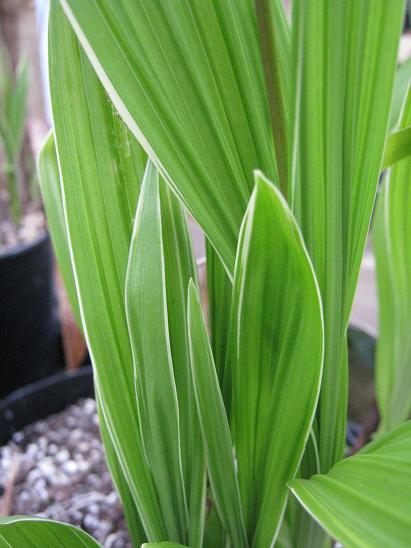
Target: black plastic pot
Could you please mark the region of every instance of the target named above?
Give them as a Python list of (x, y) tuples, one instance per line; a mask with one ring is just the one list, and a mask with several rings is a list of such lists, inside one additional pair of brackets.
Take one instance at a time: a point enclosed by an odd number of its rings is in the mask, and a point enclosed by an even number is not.
[(92, 367), (89, 365), (73, 371), (65, 371), (54, 375), (46, 379), (41, 380), (19, 389), (0, 402), (0, 446), (6, 444), (13, 435), (28, 425), (39, 420), (44, 419), (50, 415), (62, 411), (81, 398), (94, 397), (94, 391)]
[(54, 290), (53, 261), (49, 235), (47, 234), (34, 242), (16, 247), (0, 256), (0, 398), (20, 387), (54, 373), (64, 366), (64, 359)]

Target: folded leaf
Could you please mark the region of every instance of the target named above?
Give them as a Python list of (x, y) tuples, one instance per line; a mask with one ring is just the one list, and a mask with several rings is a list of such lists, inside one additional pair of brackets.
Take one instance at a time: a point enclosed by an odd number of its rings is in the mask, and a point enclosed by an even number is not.
[(228, 334), (231, 305), (232, 283), (221, 261), (209, 242), (206, 240), (206, 253), (208, 312), (208, 318), (211, 336), (211, 344), (217, 373), (221, 388), (223, 385), (223, 381), (224, 377), (227, 352)]
[(411, 155), (411, 127), (403, 127), (397, 131), (390, 134), (385, 147), (382, 169), (387, 169), (402, 160)]
[(126, 295), (127, 318), (132, 345), (136, 374), (140, 424), (144, 446), (158, 492), (161, 493), (160, 504), (167, 528), (168, 538), (183, 542), (189, 541), (193, 548), (202, 544), (203, 525), (205, 508), (205, 463), (195, 406), (190, 369), (187, 324), (187, 299), (186, 288), (190, 278), (196, 278), (196, 269), (184, 213), (182, 208), (163, 181), (159, 186), (159, 176), (153, 164), (149, 161), (144, 179), (137, 211), (127, 270)]
[(90, 535), (78, 528), (71, 525), (42, 518), (23, 516), (11, 516), (13, 517), (0, 518), (0, 546), (7, 547), (42, 548), (46, 546), (54, 546), (64, 548), (95, 548), (100, 546)]
[(330, 534), (348, 548), (378, 548), (382, 546), (409, 547), (411, 528), (411, 466), (411, 421), (386, 435), (380, 437), (355, 455), (336, 464), (327, 475), (317, 475), (309, 480), (294, 480), (290, 482), (291, 490), (303, 505)]
[(40, 186), (47, 219), (48, 226), (50, 231), (54, 250), (63, 279), (71, 307), (77, 322), (77, 324), (81, 329), (81, 321), (80, 312), (71, 260), (66, 226), (63, 207), (63, 203), (57, 157), (56, 153), (53, 133), (50, 133), (45, 142), (39, 155), (38, 164), (38, 178)]
[(74, 274), (82, 315), (83, 327), (92, 359), (107, 429), (149, 540), (160, 540), (166, 538), (165, 527), (151, 473), (141, 442), (134, 385), (134, 370), (125, 312), (124, 296), (126, 271), (135, 209), (146, 158), (137, 142), (119, 118), (79, 44), (58, 2), (52, 2), (50, 8), (49, 49), (49, 71), (56, 145), (60, 169), (63, 201)]
[[(411, 342), (410, 338), (411, 308), (411, 191), (411, 156), (397, 163), (387, 174), (383, 184), (383, 189), (378, 198), (377, 210), (373, 230), (373, 244), (376, 260), (379, 315), (379, 337), (377, 346), (376, 369), (376, 389), (381, 419), (380, 430), (387, 431), (407, 420), (411, 414)], [(399, 131), (409, 131), (408, 127), (411, 123), (411, 91), (409, 91), (404, 105)]]
[(389, 128), (391, 129), (396, 128), (400, 120), (401, 111), (403, 107), (408, 88), (411, 80), (411, 58), (408, 59), (398, 66), (395, 77), (392, 100), (391, 109)]
[(314, 266), (323, 301), (325, 330), (325, 348), (324, 369), (318, 414), (319, 433), (318, 438), (321, 467), (325, 473), (343, 454), (345, 444), (347, 393), (347, 369), (345, 336), (375, 198), (388, 126), (399, 39), (402, 27), (404, 8), (404, 0), (296, 0), (293, 4), (292, 40), (293, 44), (293, 144), (292, 203)]
[(188, 293), (188, 318), (191, 364), (195, 394), (211, 487), (218, 513), (233, 546), (240, 548), (247, 546), (238, 486), (233, 454), (233, 449), (228, 422), (220, 389), (211, 349), (201, 309), (199, 298), (194, 283), (190, 282)]
[(277, 172), (266, 90), (260, 52), (255, 11), (252, 2), (232, 0), (217, 2), (194, 0), (148, 2), (144, 0), (91, 0), (85, 10), (83, 0), (60, 0), (79, 38), (114, 104), (162, 174), (202, 227), (228, 269), (232, 273), (239, 228), (253, 185), (252, 170), (258, 167), (275, 180)]
[(168, 324), (162, 227), (158, 173), (152, 163), (149, 161), (144, 178), (136, 216), (127, 270), (126, 293), (126, 311), (136, 373), (136, 386), (142, 438), (146, 455), (151, 467), (156, 488), (161, 495), (159, 499), (160, 508), (166, 525), (167, 537), (172, 540), (185, 542), (187, 529), (188, 513), (182, 471), (178, 401), (172, 361)]
[(234, 280), (231, 343), (234, 353), (230, 356), (233, 387), (232, 416), (241, 495), (249, 542), (255, 547), (270, 546), (278, 531), (287, 498), (287, 481), (295, 475), (301, 460), (312, 423), (319, 391), (323, 356), (323, 325), (320, 298), (313, 270), (296, 223), (284, 199), (276, 188), (260, 173), (255, 173), (256, 185), (241, 229)]

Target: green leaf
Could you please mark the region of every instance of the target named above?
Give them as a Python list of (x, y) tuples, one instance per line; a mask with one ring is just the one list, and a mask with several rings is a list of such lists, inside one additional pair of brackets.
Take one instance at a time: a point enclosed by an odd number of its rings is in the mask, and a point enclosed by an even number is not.
[(345, 443), (347, 392), (346, 331), (376, 193), (389, 119), (393, 82), (404, 10), (404, 0), (346, 0), (296, 0), (294, 4), (293, 25), (293, 124), (293, 144), (292, 203), (314, 266), (323, 301), (325, 329), (325, 353), (323, 377), (318, 414), (319, 432), (318, 438), (321, 467), (326, 472), (343, 454)]
[(190, 279), (196, 280), (198, 286), (197, 269), (185, 212), (168, 187), (162, 182), (160, 190), (161, 219), (167, 303), (168, 326), (173, 367), (178, 397), (180, 433), (180, 445), (183, 475), (189, 515), (189, 529), (188, 544), (193, 548), (202, 546), (204, 528), (205, 498), (205, 484), (206, 478), (205, 459), (197, 415), (191, 375), (187, 319), (187, 286)]
[(382, 169), (387, 169), (402, 160), (411, 155), (411, 127), (404, 127), (390, 134), (387, 140), (385, 148)]
[(194, 387), (198, 413), (205, 450), (208, 472), (212, 491), (219, 516), (231, 540), (233, 546), (237, 548), (246, 547), (247, 543), (242, 514), (237, 477), (234, 464), (233, 449), (227, 417), (215, 367), (212, 353), (201, 309), (198, 293), (192, 280), (188, 290), (188, 318), (191, 364)]
[(270, 110), (271, 120), (279, 177), (279, 186), (284, 196), (288, 193), (290, 159), (289, 158), (289, 135), (291, 87), (291, 50), (290, 29), (285, 15), (283, 0), (254, 0), (258, 26), (261, 51)]
[(4, 89), (3, 97), (0, 100), (0, 136), (3, 141), (8, 162), (13, 163), (17, 162), (21, 149), (23, 140), (27, 103), (28, 79), (28, 64), (26, 58), (22, 58), (19, 63), (15, 78), (11, 71), (7, 75), (8, 81)]
[(53, 247), (72, 309), (79, 327), (81, 327), (81, 318), (70, 254), (68, 239), (63, 207), (63, 201), (61, 189), (57, 157), (56, 153), (53, 133), (51, 132), (44, 143), (40, 152), (38, 160), (38, 178), (40, 186), (48, 224), (52, 239)]
[[(179, 409), (173, 364), (180, 365), (172, 359), (168, 322), (163, 235), (158, 173), (150, 161), (145, 174), (135, 221), (127, 271), (126, 294), (126, 310), (136, 372), (136, 386), (140, 419), (140, 425), (145, 451), (149, 460), (157, 491), (161, 494), (159, 502), (167, 530), (167, 538), (185, 542), (188, 525), (187, 499), (183, 480), (180, 441)], [(188, 386), (182, 387), (182, 392), (190, 390)], [(171, 315), (170, 322), (174, 319)]]
[(399, 123), (404, 102), (411, 79), (411, 58), (409, 58), (400, 65), (397, 69), (394, 82), (389, 128), (392, 129), (396, 127)]
[(297, 472), (311, 427), (319, 392), (323, 353), (323, 323), (319, 293), (314, 274), (297, 225), (284, 199), (276, 188), (258, 171), (255, 175), (256, 185), (241, 229), (234, 281), (232, 325), (232, 365), (233, 399), (232, 412), (234, 437), (239, 473), (239, 482), (249, 542), (255, 547), (271, 545), (278, 531), (287, 498), (287, 482)]
[(266, 90), (260, 52), (254, 5), (249, 1), (205, 2), (201, 0), (183, 0), (178, 2), (135, 0), (91, 0), (85, 10), (83, 0), (60, 0), (79, 38), (114, 104), (162, 174), (202, 227), (227, 268), (232, 273), (239, 228), (253, 185), (252, 172), (257, 166), (275, 180), (277, 172)]
[(71, 256), (85, 334), (92, 359), (107, 429), (149, 540), (160, 540), (166, 538), (165, 527), (150, 469), (142, 447), (134, 385), (134, 369), (126, 319), (124, 298), (126, 272), (134, 215), (145, 158), (137, 142), (118, 117), (106, 95), (57, 2), (51, 2), (49, 41), (49, 71), (56, 144), (61, 176), (62, 194)]
[(330, 534), (348, 548), (379, 548), (383, 546), (408, 547), (411, 533), (411, 466), (411, 421), (386, 435), (380, 437), (355, 455), (336, 464), (327, 475), (317, 475), (309, 480), (294, 480), (290, 482), (291, 490), (301, 503)]
[[(409, 333), (411, 318), (411, 289), (410, 285), (411, 273), (411, 196), (410, 187), (411, 157), (408, 157), (395, 165), (387, 174), (384, 181), (383, 190), (378, 197), (377, 212), (373, 229), (373, 244), (376, 260), (379, 315), (379, 335), (377, 347), (376, 370), (376, 389), (381, 419), (380, 430), (385, 431), (397, 426), (410, 417), (411, 411), (411, 343)], [(404, 106), (399, 131), (406, 131), (411, 122), (411, 91), (409, 90)]]
[(98, 385), (96, 385), (96, 398), (100, 431), (103, 441), (106, 460), (120, 499), (125, 517), (130, 538), (133, 547), (140, 546), (147, 538), (146, 534), (133, 499), (132, 492), (117, 454), (116, 449), (111, 439), (106, 419), (103, 411), (104, 407), (101, 402)]
[(208, 300), (208, 320), (210, 328), (211, 338), (211, 344), (213, 352), (215, 366), (221, 387), (224, 383), (225, 367), (226, 361), (230, 313), (231, 307), (232, 283), (221, 261), (209, 242), (206, 241), (207, 294)]
[(0, 547), (5, 548), (16, 547), (33, 548), (43, 548), (46, 546), (54, 546), (64, 548), (95, 548), (100, 546), (90, 535), (78, 528), (68, 524), (41, 518), (24, 516), (11, 516), (13, 517), (0, 518)]

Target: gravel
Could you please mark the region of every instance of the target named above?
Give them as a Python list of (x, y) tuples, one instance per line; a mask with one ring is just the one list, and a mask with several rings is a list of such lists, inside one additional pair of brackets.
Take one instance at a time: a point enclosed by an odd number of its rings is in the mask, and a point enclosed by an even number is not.
[(0, 191), (0, 254), (10, 250), (17, 245), (28, 243), (41, 237), (45, 233), (46, 227), (45, 218), (44, 213), (31, 203), (24, 207), (24, 212), (18, 226), (5, 214), (5, 192)]
[(127, 548), (131, 547), (120, 502), (112, 482), (107, 466), (99, 432), (96, 405), (94, 399), (84, 399), (64, 411), (28, 426), (21, 432), (15, 434), (10, 442), (0, 450), (0, 515), (24, 514), (41, 516), (73, 524), (80, 527), (88, 532), (106, 548)]

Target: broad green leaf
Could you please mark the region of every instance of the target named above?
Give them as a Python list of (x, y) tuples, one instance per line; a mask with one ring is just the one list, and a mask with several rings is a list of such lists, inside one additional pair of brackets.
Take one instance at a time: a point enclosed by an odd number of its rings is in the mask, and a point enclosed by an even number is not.
[(188, 544), (193, 548), (202, 545), (204, 525), (206, 472), (204, 453), (197, 415), (191, 375), (187, 321), (187, 284), (191, 278), (198, 284), (196, 263), (184, 210), (166, 185), (163, 182), (160, 186), (161, 220), (166, 288), (168, 326), (173, 367), (178, 397), (181, 453), (183, 476), (189, 514), (189, 527)]
[(254, 6), (251, 1), (228, 0), (223, 2), (192, 0), (148, 2), (144, 0), (90, 0), (85, 10), (83, 0), (60, 0), (79, 38), (114, 104), (162, 174), (202, 227), (229, 271), (233, 271), (235, 252), (240, 225), (253, 185), (252, 169), (259, 168), (275, 180), (277, 172), (266, 90), (262, 66)]
[(278, 532), (287, 498), (287, 482), (297, 472), (311, 427), (319, 392), (323, 353), (323, 325), (320, 298), (314, 274), (297, 225), (284, 199), (276, 188), (258, 171), (255, 175), (256, 184), (241, 230), (235, 271), (233, 297), (232, 333), (234, 352), (231, 367), (233, 387), (232, 416), (241, 495), (249, 542), (255, 547), (270, 546)]
[(220, 518), (231, 540), (233, 546), (240, 548), (247, 546), (237, 479), (234, 462), (233, 449), (229, 427), (207, 332), (202, 314), (199, 298), (194, 284), (191, 280), (188, 290), (188, 318), (191, 364), (194, 387), (198, 413), (205, 450), (208, 473), (216, 507)]
[(293, 17), (293, 141), (292, 204), (314, 266), (321, 292), (324, 311), (325, 335), (325, 352), (323, 377), (318, 414), (319, 432), (318, 438), (321, 467), (325, 473), (343, 454), (345, 442), (347, 393), (346, 331), (376, 193), (388, 125), (398, 46), (404, 10), (404, 0), (345, 0), (295, 0)]
[(57, 157), (55, 147), (53, 133), (50, 133), (43, 145), (38, 158), (38, 178), (40, 186), (48, 224), (52, 240), (53, 247), (72, 309), (79, 327), (81, 327), (81, 321), (80, 312), (71, 260), (65, 220)]
[(289, 26), (285, 16), (283, 0), (254, 0), (255, 4), (261, 51), (268, 96), (274, 142), (279, 178), (279, 186), (284, 196), (287, 196), (289, 179), (289, 138), (291, 78), (291, 46)]
[[(48, 224), (52, 239), (54, 248), (69, 298), (79, 326), (81, 326), (81, 321), (78, 301), (75, 286), (74, 276), (71, 264), (70, 253), (65, 222), (54, 138), (51, 132), (43, 146), (39, 156), (38, 166), (39, 178)], [(145, 538), (145, 534), (143, 530), (125, 478), (118, 461), (104, 418), (98, 396), (98, 386), (96, 386), (100, 429), (104, 442), (105, 452), (109, 466), (121, 499), (134, 546), (139, 546)]]
[(155, 484), (158, 492), (161, 511), (166, 525), (167, 537), (173, 540), (185, 542), (188, 518), (188, 512), (182, 470), (178, 400), (170, 343), (167, 309), (167, 299), (165, 279), (164, 250), (158, 173), (150, 161), (145, 174), (135, 221), (127, 271), (126, 292), (126, 311), (136, 373), (136, 388), (139, 408), (141, 433), (146, 455), (149, 460)]
[(395, 430), (371, 443), (354, 456), (337, 463), (327, 475), (317, 475), (309, 480), (294, 480), (290, 482), (291, 490), (302, 504), (329, 533), (332, 537), (338, 540), (347, 548), (379, 548), (383, 546), (394, 546), (398, 548), (409, 548), (411, 529), (411, 421)]
[(136, 217), (127, 271), (126, 294), (127, 317), (136, 371), (138, 399), (142, 437), (160, 500), (160, 504), (167, 528), (168, 538), (189, 543), (193, 548), (202, 544), (205, 503), (205, 471), (204, 456), (196, 413), (190, 369), (187, 323), (187, 286), (190, 279), (196, 276), (196, 269), (184, 213), (181, 207), (164, 182), (159, 186), (158, 172), (150, 161), (147, 167)]
[(382, 169), (387, 169), (402, 160), (411, 155), (411, 127), (404, 127), (390, 134), (385, 147)]
[(0, 548), (19, 548), (17, 547), (32, 548), (56, 547), (63, 548), (95, 548), (100, 546), (90, 535), (78, 528), (71, 525), (42, 518), (23, 516), (14, 516), (4, 518), (0, 517)]
[[(324, 530), (301, 505), (294, 497), (289, 497), (281, 528), (276, 544), (280, 548), (306, 548), (310, 546), (315, 547), (321, 547), (325, 548), (325, 544), (327, 535)], [(312, 474), (312, 463), (317, 462), (316, 473), (320, 473), (319, 466), (320, 468), (317, 443), (314, 432), (312, 430), (306, 446), (305, 452), (296, 477), (303, 479), (309, 479)], [(329, 540), (328, 546), (331, 544)]]
[[(411, 411), (411, 342), (410, 335), (411, 313), (411, 285), (411, 156), (397, 163), (387, 174), (383, 184), (383, 189), (378, 198), (377, 211), (373, 231), (373, 244), (376, 260), (379, 315), (379, 335), (377, 347), (376, 372), (376, 389), (381, 419), (380, 430), (385, 431), (397, 426), (410, 417)], [(405, 102), (400, 125), (400, 131), (411, 124), (411, 91), (409, 91)]]
[(392, 100), (391, 109), (389, 128), (391, 129), (395, 128), (399, 124), (401, 112), (411, 79), (411, 57), (398, 66), (395, 77)]
[(57, 2), (51, 2), (49, 41), (49, 71), (56, 144), (61, 177), (62, 193), (70, 249), (84, 331), (92, 359), (107, 428), (149, 540), (160, 540), (166, 538), (166, 531), (150, 469), (141, 442), (134, 385), (134, 369), (126, 319), (124, 299), (126, 270), (134, 215), (145, 159), (137, 142), (118, 117), (106, 95)]

